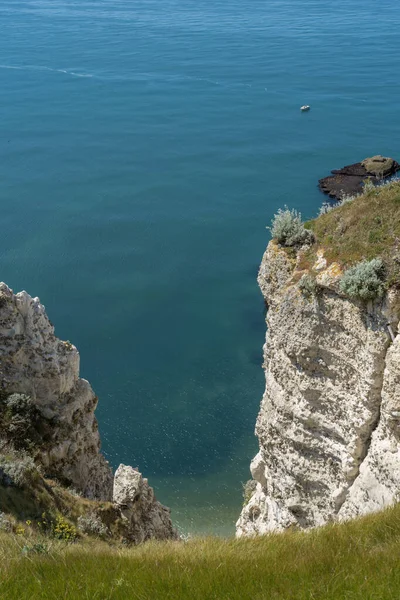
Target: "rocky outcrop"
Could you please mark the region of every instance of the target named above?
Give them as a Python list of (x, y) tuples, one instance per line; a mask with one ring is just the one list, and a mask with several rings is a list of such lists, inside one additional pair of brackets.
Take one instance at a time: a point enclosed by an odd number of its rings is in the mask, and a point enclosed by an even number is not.
[[(396, 332), (400, 316), (398, 292), (390, 292), (382, 302), (367, 305), (352, 301), (340, 294), (337, 283), (341, 273), (340, 266), (334, 263), (328, 266), (321, 249), (313, 266), (320, 292), (314, 295), (303, 295), (299, 286), (301, 253), (294, 259), (274, 242), (270, 242), (261, 265), (258, 281), (268, 307), (267, 322), (268, 329), (264, 351), (266, 387), (255, 429), (259, 440), (259, 451), (251, 465), (252, 476), (257, 483), (254, 493), (243, 509), (237, 524), (237, 535), (251, 535), (286, 529), (292, 526), (307, 528), (355, 516), (385, 507), (398, 499), (400, 486), (400, 337)], [(393, 343), (388, 328), (388, 322), (395, 337)]]
[[(23, 291), (15, 295), (4, 283), (0, 283), (0, 450), (6, 458), (0, 462), (0, 477), (5, 488), (23, 485), (13, 475), (13, 469), (19, 475), (24, 460), (34, 460), (44, 478), (42, 487), (47, 488), (46, 478), (55, 479), (64, 486), (71, 487), (89, 499), (115, 502), (99, 509), (95, 502), (91, 509), (100, 518), (105, 518), (107, 527), (128, 542), (137, 543), (152, 538), (162, 539), (175, 538), (168, 509), (157, 502), (152, 489), (137, 470), (121, 465), (114, 478), (110, 466), (100, 451), (100, 440), (95, 412), (97, 399), (88, 381), (79, 377), (79, 353), (73, 344), (58, 339), (40, 301)], [(39, 505), (30, 507), (29, 514), (34, 515), (40, 509)], [(9, 461), (10, 450), (16, 458)], [(0, 504), (0, 511), (6, 508)], [(8, 497), (5, 489), (3, 496)]]
[(92, 498), (112, 499), (112, 470), (99, 450), (100, 444), (97, 421), (94, 414), (97, 403), (97, 399), (89, 383), (79, 377), (79, 353), (73, 344), (58, 339), (41, 303), (38, 298), (33, 298), (23, 291), (15, 295), (3, 282), (0, 286), (0, 379), (3, 394), (22, 393), (30, 397), (48, 426), (48, 437), (33, 449), (34, 457), (48, 476), (57, 478)]
[(368, 178), (377, 183), (393, 175), (400, 169), (400, 165), (393, 159), (378, 155), (373, 157), (365, 159), (361, 162), (346, 166), (340, 169), (331, 171), (332, 175), (319, 180), (319, 186), (322, 191), (331, 197), (340, 200), (347, 196), (352, 196), (362, 193), (364, 181)]
[(113, 496), (113, 503), (120, 512), (122, 525), (124, 529), (124, 538), (136, 544), (151, 539), (173, 539), (178, 537), (172, 526), (169, 509), (156, 501), (153, 489), (148, 485), (148, 480), (143, 478), (141, 473), (132, 467), (121, 464), (115, 474)]

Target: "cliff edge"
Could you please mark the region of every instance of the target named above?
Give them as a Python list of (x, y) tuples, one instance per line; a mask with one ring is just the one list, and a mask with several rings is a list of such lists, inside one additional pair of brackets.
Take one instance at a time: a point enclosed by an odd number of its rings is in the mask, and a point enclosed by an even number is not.
[[(400, 311), (398, 236), (400, 232), (400, 183), (394, 182), (364, 193), (305, 225), (315, 236), (311, 245), (291, 249), (272, 239), (263, 257), (257, 281), (268, 306), (264, 363), (266, 387), (256, 425), (260, 450), (251, 463), (251, 474), (256, 483), (237, 523), (237, 536), (260, 534), (292, 527), (309, 528), (379, 510), (398, 501), (400, 493), (400, 337), (398, 330)], [(367, 260), (374, 261), (378, 256), (385, 269), (385, 289), (374, 299), (357, 298), (355, 294), (346, 294), (342, 283), (344, 275), (355, 263), (365, 267)]]
[(121, 465), (114, 476), (108, 463), (100, 451), (100, 439), (95, 411), (97, 399), (88, 381), (79, 377), (79, 353), (73, 344), (58, 339), (41, 302), (24, 291), (15, 295), (5, 283), (0, 283), (0, 512), (10, 513), (17, 519), (37, 520), (43, 511), (53, 512), (53, 518), (60, 512), (90, 524), (93, 530), (100, 528), (108, 536), (114, 536), (135, 543), (152, 538), (164, 539), (177, 537), (171, 523), (169, 510), (156, 501), (152, 488), (136, 469)]

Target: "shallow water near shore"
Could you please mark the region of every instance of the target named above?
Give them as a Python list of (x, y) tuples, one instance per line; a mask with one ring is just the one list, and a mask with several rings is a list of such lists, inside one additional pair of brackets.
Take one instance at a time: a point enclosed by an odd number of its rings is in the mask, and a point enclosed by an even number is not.
[[(80, 350), (82, 376), (90, 380), (100, 398), (98, 415), (105, 453), (114, 467), (122, 462), (138, 466), (155, 487), (160, 500), (171, 507), (173, 519), (185, 532), (232, 534), (241, 506), (241, 483), (249, 479), (249, 464), (258, 447), (253, 432), (264, 383), (261, 361), (265, 331), (263, 302), (256, 283), (257, 268), (269, 237), (266, 226), (279, 206), (297, 207), (307, 219), (316, 214), (323, 199), (315, 184), (331, 170), (380, 152), (400, 159), (398, 107), (400, 84), (397, 74), (400, 15), (393, 1), (353, 3), (322, 0), (256, 2), (117, 0), (3, 0), (0, 7), (0, 81), (1, 85), (0, 184), (2, 231), (0, 238), (0, 280), (41, 298), (60, 338), (71, 340)], [(311, 104), (310, 112), (300, 113), (302, 104)]]

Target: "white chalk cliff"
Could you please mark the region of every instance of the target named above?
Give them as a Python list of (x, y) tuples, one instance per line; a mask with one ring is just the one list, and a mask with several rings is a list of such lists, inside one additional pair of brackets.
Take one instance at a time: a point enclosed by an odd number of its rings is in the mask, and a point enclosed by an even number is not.
[[(125, 539), (136, 543), (152, 537), (163, 539), (176, 536), (172, 526), (168, 509), (155, 500), (152, 489), (137, 471), (121, 465), (114, 478), (110, 466), (100, 451), (100, 440), (95, 412), (97, 398), (88, 381), (79, 377), (79, 354), (75, 346), (56, 337), (43, 305), (24, 291), (15, 295), (5, 283), (0, 283), (0, 399), (16, 393), (25, 394), (30, 397), (40, 416), (40, 427), (45, 433), (29, 451), (45, 477), (58, 479), (64, 485), (73, 487), (87, 498), (110, 501), (114, 498), (113, 518), (121, 521), (121, 530)], [(0, 446), (3, 447), (5, 432), (0, 429)], [(124, 502), (121, 503), (121, 485), (125, 490)]]
[(258, 281), (268, 307), (266, 342), (264, 348), (266, 387), (256, 425), (260, 449), (251, 464), (252, 477), (257, 483), (253, 494), (244, 507), (237, 523), (237, 536), (252, 535), (283, 530), (293, 526), (304, 528), (322, 525), (330, 521), (347, 519), (383, 508), (397, 501), (400, 495), (400, 336), (397, 332), (400, 315), (400, 293), (392, 290), (381, 301), (365, 304), (347, 299), (338, 291), (339, 265), (334, 263), (327, 268), (322, 250), (313, 270), (318, 272), (317, 281), (321, 287), (318, 295), (305, 296), (297, 285), (302, 273), (298, 255), (296, 259), (272, 240), (268, 247), (261, 264)]

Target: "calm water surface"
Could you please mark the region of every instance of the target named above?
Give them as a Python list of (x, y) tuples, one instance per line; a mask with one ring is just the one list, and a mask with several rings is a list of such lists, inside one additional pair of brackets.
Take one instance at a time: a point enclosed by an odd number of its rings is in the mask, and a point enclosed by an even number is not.
[[(0, 7), (0, 200), (1, 204), (0, 277), (16, 290), (25, 289), (42, 299), (60, 337), (74, 341), (81, 353), (82, 375), (90, 380), (100, 398), (98, 411), (104, 451), (114, 467), (123, 462), (138, 466), (149, 477), (161, 501), (172, 507), (174, 521), (188, 532), (232, 533), (241, 505), (241, 483), (249, 479), (248, 464), (257, 447), (253, 431), (264, 382), (260, 363), (264, 333), (263, 302), (256, 285), (256, 271), (269, 236), (265, 228), (277, 208), (285, 204), (299, 208), (307, 218), (315, 214), (321, 201), (315, 182), (331, 169), (379, 152), (400, 158), (399, 96), (400, 15), (396, 2), (305, 0), (163, 0), (2, 0)], [(307, 102), (313, 109), (302, 115), (298, 107)]]

